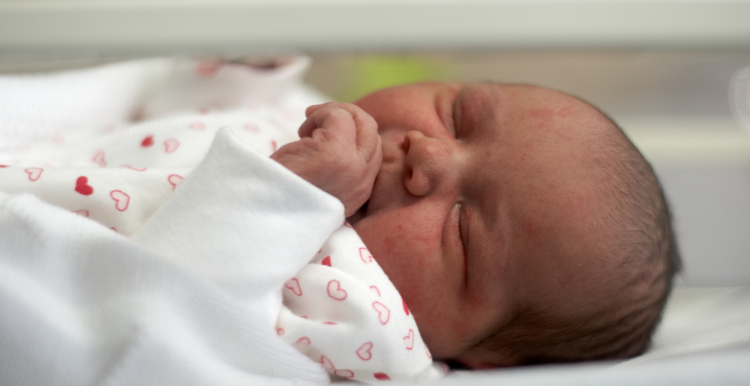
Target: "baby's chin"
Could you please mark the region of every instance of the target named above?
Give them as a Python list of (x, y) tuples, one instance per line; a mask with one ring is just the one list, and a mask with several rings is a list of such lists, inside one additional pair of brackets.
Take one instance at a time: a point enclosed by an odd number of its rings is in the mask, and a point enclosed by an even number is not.
[(346, 220), (349, 224), (353, 226), (362, 219), (366, 216), (367, 208), (369, 201), (368, 199), (353, 215), (352, 215), (346, 218)]

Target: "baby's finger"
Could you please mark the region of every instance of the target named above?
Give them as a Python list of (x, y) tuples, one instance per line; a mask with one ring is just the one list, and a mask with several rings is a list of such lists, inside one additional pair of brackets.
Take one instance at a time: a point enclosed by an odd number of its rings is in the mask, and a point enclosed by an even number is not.
[(381, 140), (379, 135), (377, 122), (368, 114), (362, 110), (355, 118), (357, 125), (357, 135), (356, 142), (358, 154), (369, 163), (379, 152), (381, 149)]
[(325, 103), (314, 105), (312, 105), (307, 108), (305, 112), (306, 117), (308, 117), (313, 113), (326, 106), (334, 102), (327, 102)]
[(320, 117), (316, 117), (316, 112), (318, 116), (325, 107), (321, 107), (314, 112), (310, 113), (307, 118), (302, 124), (298, 130), (298, 134), (300, 138), (311, 137), (314, 130), (320, 127), (317, 121), (320, 121)]
[[(356, 126), (357, 149), (360, 156), (368, 161), (373, 155), (375, 150), (379, 145), (378, 125), (374, 118), (358, 106), (348, 103), (340, 103), (330, 102), (324, 105), (320, 105), (324, 112), (329, 109), (338, 108), (346, 110), (351, 114)], [(321, 111), (319, 108), (315, 111)], [(302, 136), (301, 131), (299, 136)]]
[(347, 108), (342, 108), (344, 104), (337, 103), (326, 106), (312, 113), (304, 123), (300, 127), (298, 133), (300, 138), (311, 137), (316, 130), (325, 130), (329, 131), (327, 137), (334, 135), (351, 143), (352, 149), (356, 144), (356, 131), (354, 118)]
[(329, 114), (336, 103), (331, 102), (319, 105), (315, 105), (308, 107), (306, 111), (307, 119), (303, 123), (298, 130), (298, 134), (300, 138), (311, 137), (314, 130), (320, 128), (324, 120), (325, 115)]

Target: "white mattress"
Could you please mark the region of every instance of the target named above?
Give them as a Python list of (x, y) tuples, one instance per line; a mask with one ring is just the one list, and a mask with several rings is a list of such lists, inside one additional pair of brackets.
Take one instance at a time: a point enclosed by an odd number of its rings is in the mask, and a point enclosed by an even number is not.
[(675, 289), (670, 299), (661, 324), (656, 332), (651, 349), (643, 356), (622, 362), (557, 366), (544, 366), (488, 371), (459, 371), (451, 373), (439, 385), (505, 385), (728, 385), (750, 384), (750, 287), (728, 287), (698, 288), (684, 287)]

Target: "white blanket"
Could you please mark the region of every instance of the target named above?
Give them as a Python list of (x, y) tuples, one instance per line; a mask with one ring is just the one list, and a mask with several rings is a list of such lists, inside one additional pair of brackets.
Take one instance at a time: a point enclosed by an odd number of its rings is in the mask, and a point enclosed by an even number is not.
[(112, 385), (153, 384), (244, 384), (286, 379), (302, 382), (327, 383), (326, 371), (277, 337), (274, 328), (281, 305), (281, 290), (285, 281), (302, 268), (328, 237), (344, 221), (342, 203), (277, 164), (252, 151), (226, 131), (219, 135), (206, 159), (157, 212), (129, 239), (74, 213), (44, 203), (32, 195), (0, 196), (0, 384), (41, 384), (74, 385), (98, 383)]
[[(11, 84), (18, 95), (0, 95), (0, 136), (23, 144), (0, 152), (0, 242), (0, 334), (5, 340), (0, 356), (0, 384), (56, 383), (60, 384), (156, 382), (197, 384), (232, 383), (276, 377), (288, 380), (322, 382), (321, 368), (334, 378), (366, 381), (439, 379), (446, 367), (434, 364), (405, 302), (352, 228), (343, 222), (341, 203), (266, 157), (278, 147), (296, 138), (295, 129), (302, 122), (304, 106), (318, 101), (298, 83), (306, 60), (300, 59), (269, 73), (247, 67), (171, 60), (154, 60), (36, 78), (0, 78), (0, 85)], [(43, 92), (42, 79), (55, 96), (55, 90), (85, 96), (76, 103), (34, 98), (34, 92)], [(129, 93), (114, 86), (115, 94), (103, 95), (104, 85), (120, 85), (127, 78)], [(21, 101), (25, 109), (1, 103), (3, 98)], [(116, 126), (100, 125), (110, 116), (121, 120)], [(306, 354), (311, 360), (302, 360), (290, 347)], [(59, 119), (61, 107), (71, 119)]]

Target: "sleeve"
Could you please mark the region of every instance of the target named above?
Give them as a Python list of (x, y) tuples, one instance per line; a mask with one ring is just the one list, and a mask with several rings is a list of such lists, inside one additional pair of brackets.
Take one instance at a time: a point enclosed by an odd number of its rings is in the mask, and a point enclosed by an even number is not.
[(259, 383), (324, 383), (329, 380), (324, 370), (277, 337), (273, 328), (280, 308), (282, 284), (309, 260), (332, 232), (344, 221), (343, 204), (272, 161), (259, 155), (239, 141), (229, 130), (221, 131), (206, 158), (168, 200), (130, 240), (94, 222), (44, 203), (32, 196), (0, 194), (0, 384), (181, 384), (185, 385)]
[(276, 307), (273, 320), (268, 323), (272, 328), (281, 305), (280, 290), (285, 282), (311, 259), (329, 236), (344, 222), (344, 208), (339, 200), (314, 186), (276, 162), (261, 155), (235, 137), (231, 130), (223, 129), (218, 134), (207, 157), (180, 186), (170, 199), (132, 236), (133, 240), (150, 250), (176, 262), (209, 280), (242, 302), (255, 303), (262, 299), (264, 306)]

